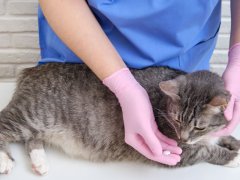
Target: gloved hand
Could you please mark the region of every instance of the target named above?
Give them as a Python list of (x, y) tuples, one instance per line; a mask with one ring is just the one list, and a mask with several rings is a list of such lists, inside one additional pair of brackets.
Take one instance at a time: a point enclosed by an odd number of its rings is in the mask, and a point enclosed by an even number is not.
[[(171, 165), (176, 165), (180, 160), (180, 155), (182, 151), (177, 145), (176, 141), (170, 139), (159, 132), (155, 121), (149, 97), (146, 91), (135, 79), (131, 73), (128, 68), (123, 68), (103, 80), (103, 84), (105, 84), (117, 97), (121, 106), (123, 114), (124, 125), (125, 131), (125, 142), (131, 146), (146, 157), (152, 160), (157, 161), (164, 164)], [(169, 155), (163, 154), (164, 149), (171, 152)]]
[(215, 135), (220, 136), (225, 136), (230, 135), (240, 122), (240, 43), (237, 44), (230, 48), (229, 53), (229, 59), (228, 64), (225, 70), (223, 75), (223, 79), (225, 83), (225, 87), (231, 94), (231, 98), (226, 109), (224, 113), (226, 119), (230, 121), (228, 125), (226, 127), (219, 131), (215, 133)]

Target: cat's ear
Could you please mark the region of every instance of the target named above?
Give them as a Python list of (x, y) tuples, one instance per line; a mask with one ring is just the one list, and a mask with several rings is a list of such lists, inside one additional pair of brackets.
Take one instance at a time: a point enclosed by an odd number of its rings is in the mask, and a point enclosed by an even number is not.
[(174, 79), (175, 80), (170, 80), (161, 82), (160, 81), (159, 86), (162, 92), (173, 99), (174, 100), (180, 99), (179, 98), (178, 93), (179, 91), (178, 84), (176, 80)]
[(226, 108), (228, 104), (228, 100), (229, 100), (227, 96), (221, 95), (220, 95), (213, 97), (212, 100), (207, 104), (213, 107), (217, 107), (225, 109)]
[(163, 92), (168, 96), (172, 98), (174, 100), (178, 100), (181, 98), (178, 96), (179, 90), (180, 83), (181, 85), (185, 80), (185, 76), (181, 75), (182, 76), (178, 76), (176, 79), (165, 81), (163, 81), (159, 83), (159, 86), (162, 92)]

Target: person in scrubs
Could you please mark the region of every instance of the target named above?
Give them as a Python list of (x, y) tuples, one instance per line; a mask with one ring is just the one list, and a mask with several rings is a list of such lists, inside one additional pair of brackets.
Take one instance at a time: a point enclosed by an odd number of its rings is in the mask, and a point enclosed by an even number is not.
[[(89, 0), (39, 0), (40, 4), (38, 17), (41, 57), (39, 65), (50, 62), (75, 63), (85, 63), (96, 75), (117, 97), (122, 109), (125, 132), (125, 142), (151, 160), (170, 165), (176, 165), (180, 160), (181, 150), (175, 141), (165, 136), (158, 130), (154, 119), (152, 107), (146, 90), (138, 83), (131, 73), (128, 68), (135, 68), (140, 69), (152, 66), (167, 66), (188, 72), (209, 69), (209, 61), (215, 47), (221, 19), (221, 0), (197, 0), (191, 1), (185, 0)], [(228, 126), (216, 133), (216, 135), (228, 135), (235, 129), (240, 119), (240, 82), (240, 4), (240, 0), (231, 0), (231, 36), (228, 65), (223, 75), (226, 88), (232, 94), (231, 99), (225, 111), (225, 118), (230, 121)]]

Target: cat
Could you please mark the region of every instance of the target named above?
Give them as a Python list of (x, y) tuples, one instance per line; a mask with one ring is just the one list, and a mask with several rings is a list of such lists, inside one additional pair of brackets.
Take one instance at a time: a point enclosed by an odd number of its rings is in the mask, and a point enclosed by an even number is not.
[[(0, 113), (0, 173), (9, 173), (13, 166), (14, 161), (7, 147), (9, 142), (24, 142), (32, 163), (33, 171), (41, 175), (48, 173), (48, 167), (43, 145), (48, 144), (58, 147), (70, 156), (82, 158), (93, 161), (135, 161), (165, 167), (171, 167), (150, 160), (146, 158), (124, 142), (124, 128), (121, 108), (116, 97), (91, 71), (88, 67), (82, 64), (71, 64), (50, 63), (25, 69), (18, 78), (17, 85), (11, 101)], [(166, 67), (150, 67), (141, 70), (131, 69), (137, 81), (145, 88), (149, 95), (152, 104), (156, 122), (160, 131), (169, 137), (175, 139), (183, 150), (180, 162), (174, 167), (182, 167), (204, 162), (232, 167), (240, 166), (240, 141), (231, 136), (218, 138), (211, 134), (228, 124), (223, 113), (229, 99), (229, 93), (225, 90), (223, 81), (217, 74), (207, 71), (199, 71), (188, 74), (184, 72)]]

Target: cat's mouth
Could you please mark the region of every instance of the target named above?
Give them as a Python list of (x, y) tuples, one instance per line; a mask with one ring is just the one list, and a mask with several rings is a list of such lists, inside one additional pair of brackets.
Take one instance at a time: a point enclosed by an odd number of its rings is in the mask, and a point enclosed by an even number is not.
[(180, 141), (185, 144), (190, 144), (190, 145), (198, 143), (200, 141), (201, 141), (206, 138), (207, 135), (203, 135), (203, 136), (196, 137), (194, 138), (190, 137), (186, 138), (187, 137), (183, 138), (180, 138)]
[(184, 143), (192, 145), (193, 144), (195, 144), (202, 140), (202, 138), (197, 138), (199, 139), (189, 140), (185, 142)]
[(209, 141), (207, 140), (212, 139), (213, 136), (209, 135), (211, 134), (207, 134), (205, 135), (194, 139), (190, 139), (183, 141), (182, 142), (186, 144), (192, 145), (203, 141), (204, 142), (205, 141)]

